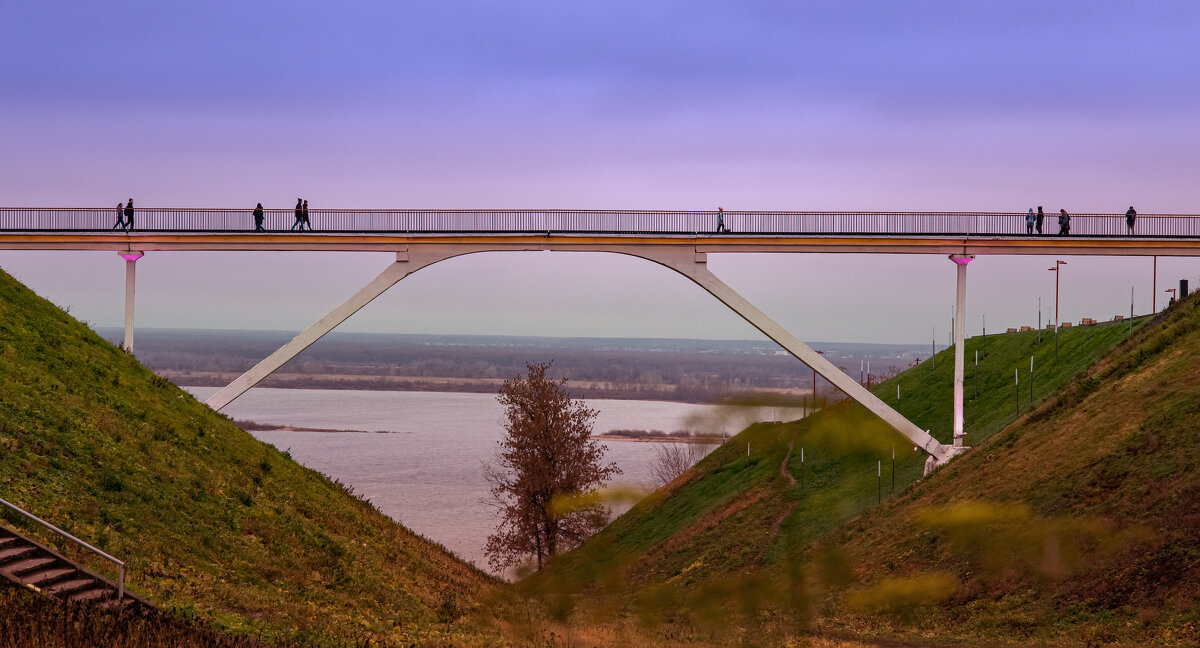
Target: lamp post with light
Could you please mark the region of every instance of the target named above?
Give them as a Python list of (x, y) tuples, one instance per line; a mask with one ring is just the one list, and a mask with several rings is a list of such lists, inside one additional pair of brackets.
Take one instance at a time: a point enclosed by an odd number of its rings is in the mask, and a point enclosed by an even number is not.
[(1061, 325), (1061, 321), (1059, 311), (1059, 302), (1060, 270), (1061, 266), (1068, 263), (1061, 260), (1055, 260), (1056, 265), (1048, 270), (1056, 273), (1055, 290), (1055, 337), (1056, 363), (1058, 359), (1058, 331)]

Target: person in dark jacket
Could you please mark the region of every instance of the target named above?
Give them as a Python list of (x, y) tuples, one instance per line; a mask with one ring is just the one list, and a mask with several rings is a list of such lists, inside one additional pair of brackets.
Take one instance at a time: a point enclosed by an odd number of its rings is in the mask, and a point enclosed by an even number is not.
[(126, 226), (129, 231), (134, 230), (134, 207), (132, 198), (130, 198), (124, 209), (124, 213)]
[(299, 197), (294, 210), (295, 222), (289, 231), (295, 230), (298, 228), (302, 229), (303, 225), (303, 202)]
[(1060, 229), (1059, 236), (1068, 236), (1070, 233), (1070, 216), (1064, 209), (1060, 209), (1060, 214), (1058, 218), (1058, 222)]
[(1134, 231), (1134, 225), (1136, 220), (1137, 214), (1133, 206), (1130, 206), (1125, 215), (1126, 216), (1127, 232), (1128, 235), (1133, 235)]
[(1044, 214), (1042, 206), (1038, 206), (1037, 210), (1036, 219), (1036, 229), (1038, 234), (1041, 235), (1043, 234), (1043, 228)]
[(303, 231), (304, 225), (307, 225), (309, 231), (312, 231), (311, 220), (310, 222), (308, 201), (304, 199), (302, 207), (302, 218), (303, 222), (301, 228)]
[(116, 222), (111, 229), (117, 229), (119, 226), (123, 231), (127, 230), (123, 214), (123, 208), (124, 206), (122, 202), (118, 202), (116, 212), (117, 210), (117, 218)]
[(259, 202), (253, 212), (254, 221), (255, 223), (255, 231), (260, 232), (264, 231), (263, 225), (264, 219), (264, 210), (261, 202)]

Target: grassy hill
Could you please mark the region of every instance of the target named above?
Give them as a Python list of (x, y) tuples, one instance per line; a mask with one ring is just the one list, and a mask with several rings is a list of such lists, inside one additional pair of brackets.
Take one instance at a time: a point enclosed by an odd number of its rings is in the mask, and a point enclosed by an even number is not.
[[(586, 592), (599, 610), (613, 601), (599, 602), (596, 591), (613, 593), (637, 616), (655, 599), (667, 635), (703, 636), (704, 618), (714, 618), (713, 601), (738, 601), (746, 616), (725, 623), (762, 632), (774, 622), (781, 633), (791, 627), (776, 618), (778, 602), (801, 596), (791, 604), (804, 610), (799, 619), (820, 619), (826, 596), (865, 576), (856, 560), (834, 544), (817, 552), (813, 542), (843, 532), (849, 522), (868, 513), (873, 521), (890, 509), (890, 501), (912, 501), (914, 491), (947, 479), (939, 474), (921, 481), (924, 458), (904, 439), (856, 405), (842, 404), (795, 423), (753, 425), (704, 459), (700, 464), (632, 509), (580, 549), (562, 557), (551, 569), (528, 580), (527, 589), (553, 597), (564, 592)], [(1027, 379), (1030, 355), (1034, 357), (1033, 405), (1042, 409), (1085, 370), (1131, 337), (1129, 322), (1063, 330), (1060, 334), (1056, 361), (1054, 336), (1029, 332), (971, 338), (966, 345), (970, 359), (979, 351), (978, 394), (975, 398), (973, 363), (967, 367), (967, 444), (990, 448), (997, 433), (1015, 420), (1023, 421), (1032, 409)], [(937, 356), (935, 369), (929, 361), (873, 388), (875, 393), (946, 443), (951, 428), (952, 349)], [(877, 555), (874, 562), (894, 565), (906, 563), (909, 548), (891, 555)], [(943, 473), (968, 477), (967, 462), (958, 459)], [(1013, 383), (1013, 370), (1021, 370), (1020, 415)], [(1132, 323), (1136, 339), (1148, 320), (1144, 316)], [(851, 624), (844, 627), (858, 633), (864, 626)], [(1019, 484), (1018, 473), (1009, 474), (1010, 481)], [(624, 591), (631, 586), (636, 594), (631, 599)], [(1002, 471), (1006, 462), (993, 456)], [(971, 457), (986, 456), (979, 449)]]
[[(1194, 646), (1200, 643), (1200, 434), (1200, 300), (1196, 295), (1175, 305), (1164, 317), (1017, 422), (901, 497), (870, 513), (827, 540), (853, 565), (853, 586), (834, 600), (850, 612), (838, 624), (890, 633), (952, 632), (999, 642)], [(950, 582), (941, 605), (925, 605), (914, 615), (915, 603), (893, 593), (930, 576)], [(885, 615), (865, 615), (860, 609), (873, 607)]]
[[(85, 327), (0, 271), (0, 495), (127, 561), (131, 590), (164, 607), (211, 619), (218, 627), (316, 646), (370, 638), (434, 644), (489, 642), (463, 620), (496, 581), (397, 524), (343, 486), (295, 463), (290, 457), (256, 440)], [(75, 551), (7, 514), (6, 521), (73, 556)], [(111, 575), (108, 564), (86, 559), (95, 570)]]

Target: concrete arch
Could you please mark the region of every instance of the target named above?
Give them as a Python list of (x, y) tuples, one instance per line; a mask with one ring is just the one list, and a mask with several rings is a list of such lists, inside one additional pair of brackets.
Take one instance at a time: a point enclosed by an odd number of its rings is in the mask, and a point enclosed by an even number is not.
[(220, 410), (407, 276), (442, 261), (471, 254), (507, 251), (562, 251), (615, 253), (647, 260), (681, 274), (703, 289), (801, 361), (929, 454), (933, 466), (943, 464), (961, 450), (940, 443), (927, 432), (919, 428), (801, 341), (722, 281), (708, 269), (706, 253), (679, 246), (637, 244), (610, 246), (540, 244), (517, 248), (482, 245), (460, 245), (439, 243), (413, 246), (397, 253), (397, 259), (378, 276), (351, 297), (262, 361), (208, 399), (207, 404), (215, 410)]

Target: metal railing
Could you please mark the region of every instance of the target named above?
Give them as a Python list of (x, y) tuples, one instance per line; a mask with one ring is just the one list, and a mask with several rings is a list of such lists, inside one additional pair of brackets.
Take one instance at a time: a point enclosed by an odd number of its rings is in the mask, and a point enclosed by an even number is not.
[[(306, 231), (361, 234), (557, 234), (672, 235), (718, 234), (718, 214), (714, 211), (572, 210), (359, 210), (311, 209), (306, 227), (292, 209), (264, 209), (264, 231), (274, 233)], [(728, 211), (723, 214), (724, 236), (738, 237), (803, 235), (1004, 237), (1026, 235), (1025, 213), (983, 212), (824, 212)], [(133, 233), (255, 233), (252, 209), (139, 208), (135, 210)], [(0, 231), (21, 232), (123, 233), (125, 228), (117, 224), (117, 209), (110, 208), (0, 208)], [(1139, 214), (1132, 236), (1158, 238), (1200, 238), (1200, 214)], [(1129, 237), (1124, 214), (1072, 213), (1070, 235), (1093, 237)], [(1058, 235), (1057, 213), (1047, 213), (1044, 222), (1045, 237)]]
[(1, 498), (0, 503), (12, 510), (41, 525), (57, 534), (74, 542), (79, 545), (116, 564), (118, 568), (118, 601), (124, 598), (125, 563), (103, 551), (40, 518)]

